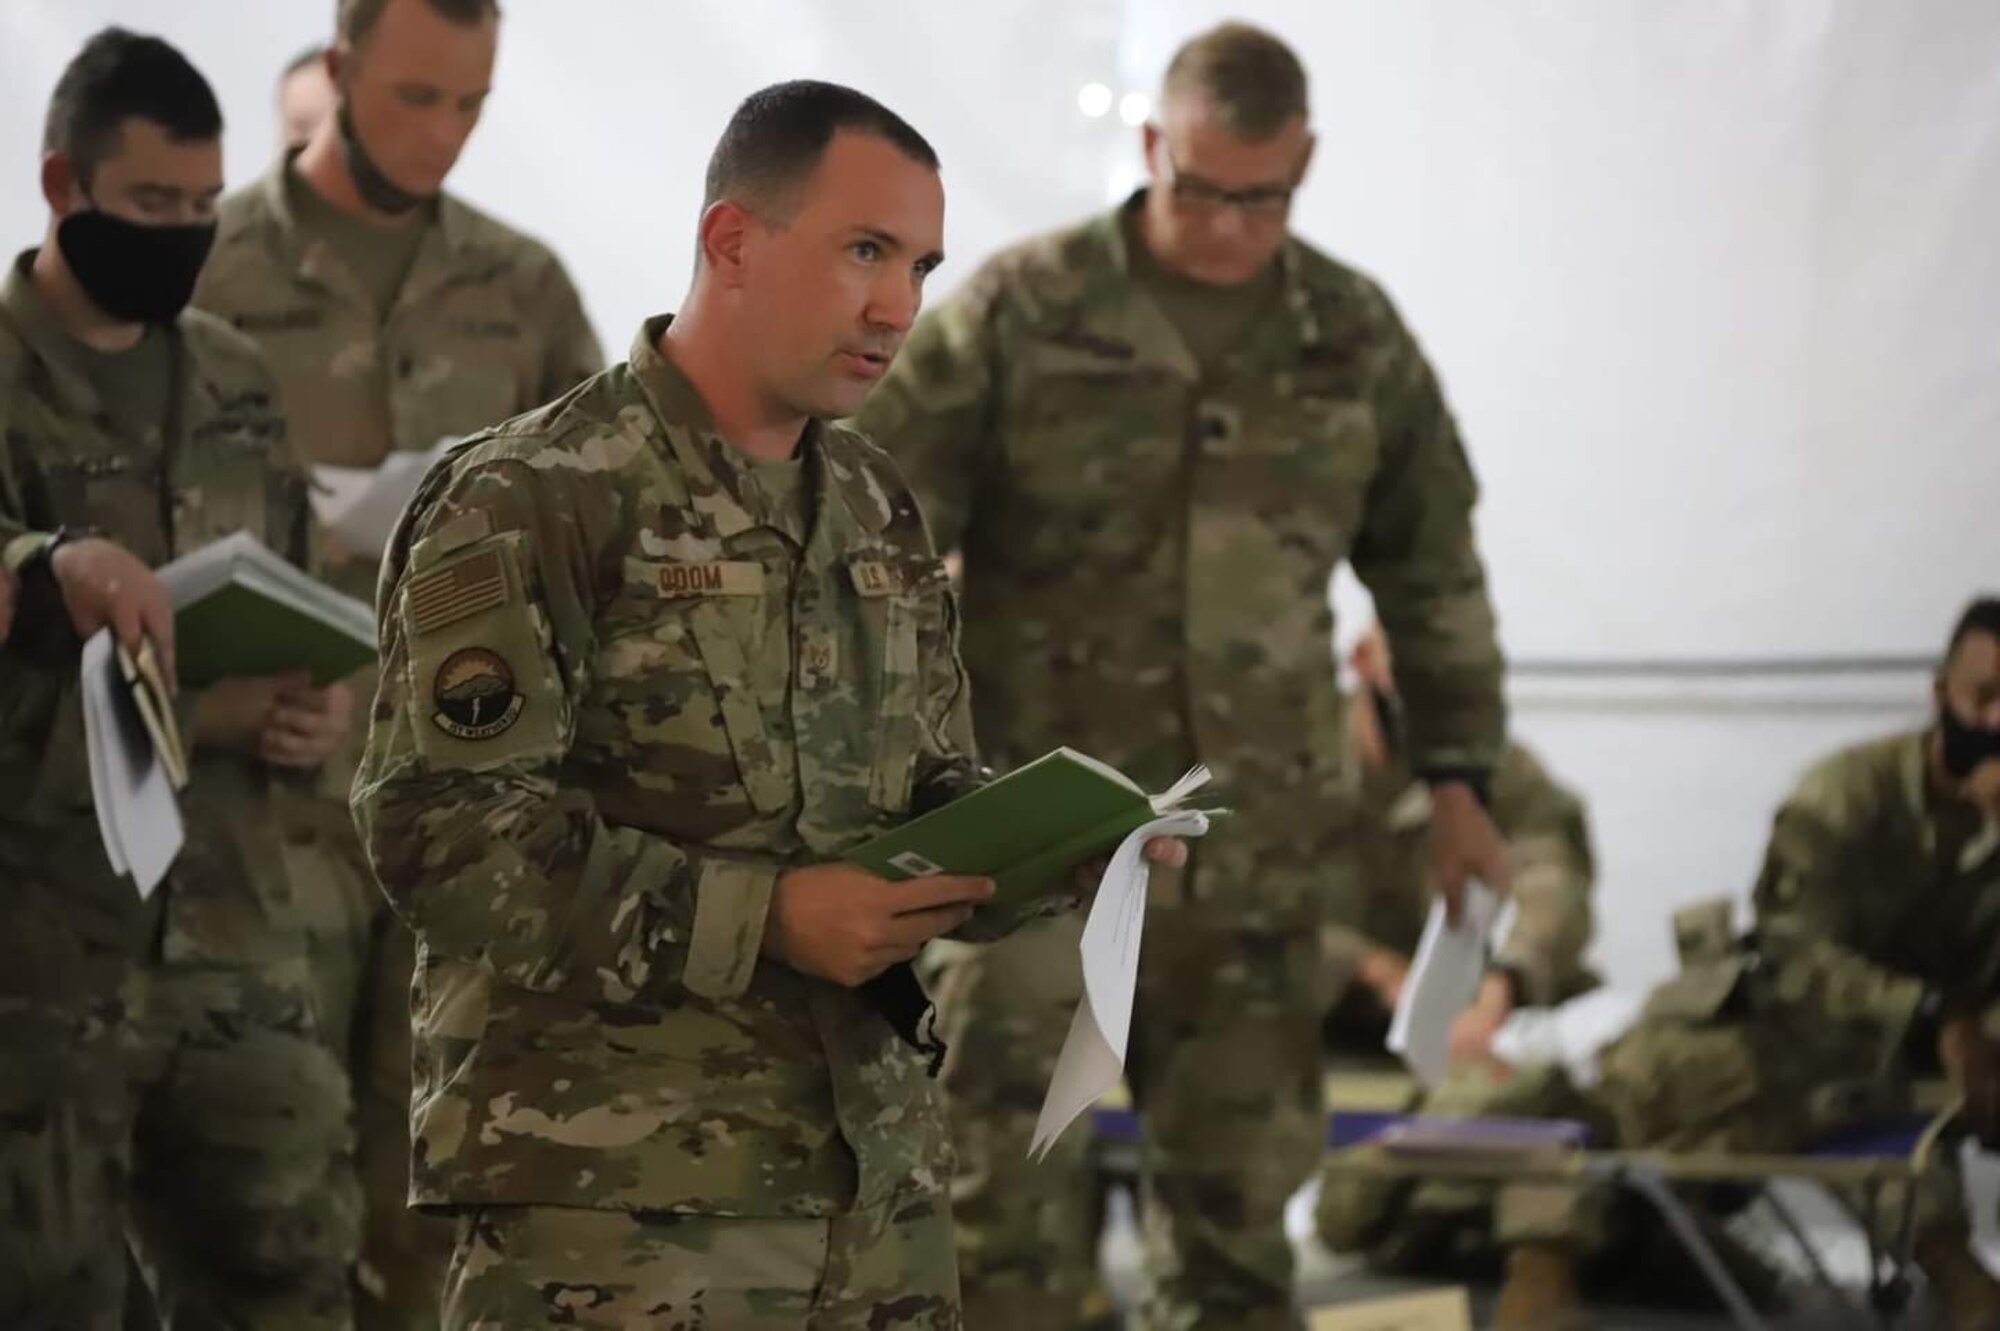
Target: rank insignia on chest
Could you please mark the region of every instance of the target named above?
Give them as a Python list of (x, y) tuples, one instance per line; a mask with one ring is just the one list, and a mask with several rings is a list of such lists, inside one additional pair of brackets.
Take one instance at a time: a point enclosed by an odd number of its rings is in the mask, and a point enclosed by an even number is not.
[(849, 561), (848, 567), (853, 586), (859, 595), (870, 598), (894, 595), (903, 590), (905, 582), (900, 569), (884, 561), (859, 559)]

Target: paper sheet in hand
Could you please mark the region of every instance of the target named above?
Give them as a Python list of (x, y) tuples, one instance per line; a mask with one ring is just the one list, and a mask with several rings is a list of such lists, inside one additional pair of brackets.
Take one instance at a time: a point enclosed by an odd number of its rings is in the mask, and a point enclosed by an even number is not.
[(184, 842), (184, 831), (168, 770), (156, 752), (118, 661), (110, 630), (102, 630), (84, 644), (79, 680), (93, 797), (102, 839), (114, 873), (131, 876), (142, 899), (151, 895), (172, 864)]
[(1203, 811), (1184, 810), (1153, 819), (1129, 834), (1112, 855), (1088, 915), (1080, 947), (1084, 990), (1047, 1090), (1029, 1150), (1030, 1158), (1044, 1156), (1063, 1131), (1121, 1078), (1131, 1019), (1150, 872), (1143, 853), (1146, 842), (1156, 837), (1198, 838), (1208, 832), (1209, 816)]
[(1428, 1087), (1443, 1081), (1449, 1066), (1450, 1030), (1456, 1018), (1474, 1000), (1488, 964), (1488, 948), (1500, 908), (1499, 897), (1481, 882), (1466, 884), (1460, 922), (1455, 928), (1447, 922), (1443, 899), (1435, 900), (1403, 987), (1384, 1047), (1400, 1056), (1416, 1077)]
[(429, 468), (458, 438), (444, 437), (428, 451), (392, 451), (375, 467), (360, 468), (319, 465), (312, 467), (312, 507), (322, 527), (338, 539), (345, 552), (357, 558), (380, 559), (398, 520)]

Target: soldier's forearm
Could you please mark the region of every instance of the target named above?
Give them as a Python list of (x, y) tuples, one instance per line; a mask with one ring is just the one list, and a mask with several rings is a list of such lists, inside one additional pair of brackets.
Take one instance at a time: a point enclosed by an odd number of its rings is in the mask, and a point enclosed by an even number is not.
[(443, 780), (417, 777), (357, 791), (357, 807), (378, 877), (399, 914), (428, 946), (441, 954), (487, 966), (508, 982), (529, 989), (575, 993), (588, 1001), (647, 1002), (681, 991), (722, 999), (742, 993), (754, 971), (773, 884), (782, 866), (775, 860), (691, 848), (640, 829), (606, 824), (585, 794), (534, 779), (469, 779), (461, 772)]
[(1494, 637), (1496, 624), (1476, 565), (1452, 585), (1419, 584), (1405, 577), (1378, 578), (1374, 591), (1385, 627), (1397, 650), (1397, 683), (1408, 727), (1408, 759), (1417, 773), (1492, 772), (1501, 762), (1505, 733), (1503, 662)]

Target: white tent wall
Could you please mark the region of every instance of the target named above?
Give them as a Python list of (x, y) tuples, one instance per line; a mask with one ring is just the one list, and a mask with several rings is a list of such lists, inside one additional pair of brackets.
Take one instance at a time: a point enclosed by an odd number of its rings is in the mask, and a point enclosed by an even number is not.
[[(1438, 363), (1486, 487), (1481, 526), (1510, 653), (1527, 668), (1512, 685), (1519, 731), (1592, 798), (1603, 859), (1600, 962), (1637, 983), (1669, 968), (1666, 910), (1689, 897), (1748, 888), (1771, 809), (1803, 764), (1833, 745), (1922, 718), (1927, 680), (1921, 668), (1842, 679), (1555, 678), (1539, 664), (1713, 658), (1923, 657), (1974, 588), (2000, 586), (2000, 246), (2000, 7), (1982, 0), (1296, 0), (1223, 6), (1202, 0), (1026, 0), (980, 7), (890, 0), (860, 8), (793, 0), (708, 5), (662, 0), (510, 0), (496, 95), (453, 187), (555, 245), (576, 276), (611, 355), (620, 355), (643, 314), (671, 306), (685, 286), (703, 159), (734, 102), (759, 84), (804, 74), (854, 82), (899, 108), (938, 144), (951, 195), (945, 289), (1006, 240), (1099, 207), (1135, 177), (1137, 131), (1077, 108), (1083, 83), (1149, 92), (1175, 42), (1231, 14), (1267, 24), (1296, 43), (1312, 71), (1319, 153), (1295, 220), (1301, 234), (1383, 279)], [(246, 182), (271, 158), (271, 80), (284, 59), (328, 28), (333, 0), (0, 0), (0, 241), (30, 245), (45, 223), (33, 169), (45, 99), (59, 68), (89, 31), (113, 21), (175, 39), (215, 81), (230, 119), (229, 177)]]

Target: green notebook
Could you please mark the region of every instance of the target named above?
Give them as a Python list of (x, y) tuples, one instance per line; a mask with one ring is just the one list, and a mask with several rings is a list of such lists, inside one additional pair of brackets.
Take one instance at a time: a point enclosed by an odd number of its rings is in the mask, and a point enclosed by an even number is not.
[(1126, 776), (1095, 758), (1061, 747), (978, 790), (849, 851), (844, 858), (887, 879), (898, 880), (939, 873), (984, 875), (996, 879), (996, 901), (1023, 902), (1070, 890), (1073, 869), (1112, 852), (1128, 834), (1153, 818), (1174, 810), (1211, 778), (1206, 766), (1195, 766), (1165, 793), (1151, 797)]
[(376, 625), (370, 607), (308, 576), (245, 532), (237, 532), (162, 567), (158, 572), (175, 608), (175, 646), (179, 679), (184, 686), (200, 688), (226, 677), (272, 675), (307, 669), (321, 686), (342, 678), (376, 659)]

